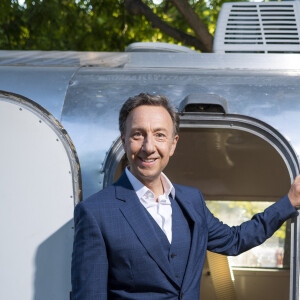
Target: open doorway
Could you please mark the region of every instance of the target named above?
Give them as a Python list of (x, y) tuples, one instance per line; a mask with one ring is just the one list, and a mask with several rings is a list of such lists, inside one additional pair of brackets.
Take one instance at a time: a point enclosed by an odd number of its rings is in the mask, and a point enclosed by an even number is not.
[[(278, 200), (288, 192), (290, 181), (290, 177), (288, 169), (283, 159), (276, 149), (262, 138), (246, 131), (224, 128), (182, 128), (177, 151), (165, 171), (172, 181), (187, 185), (198, 187), (204, 194), (208, 208), (220, 219), (230, 225), (237, 225), (251, 218), (254, 213), (262, 211), (273, 202)], [(288, 299), (289, 289), (290, 225), (284, 224), (272, 238), (262, 245), (236, 257), (230, 257), (229, 261), (233, 274), (236, 299), (266, 299), (265, 290), (269, 291), (270, 299)], [(212, 272), (209, 264), (207, 264), (202, 276), (201, 298), (209, 300), (215, 300), (218, 287), (214, 287), (211, 276)]]

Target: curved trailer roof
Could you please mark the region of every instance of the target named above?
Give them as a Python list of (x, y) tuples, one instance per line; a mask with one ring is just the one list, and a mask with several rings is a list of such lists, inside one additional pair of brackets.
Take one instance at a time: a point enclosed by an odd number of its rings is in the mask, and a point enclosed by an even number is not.
[(179, 107), (183, 99), (192, 94), (201, 102), (206, 94), (215, 94), (224, 98), (227, 102), (228, 113), (248, 116), (264, 122), (275, 128), (289, 140), (296, 153), (300, 155), (300, 137), (298, 133), (300, 105), (300, 54), (213, 54), (187, 53), (123, 53), (35, 51), (0, 51), (0, 89), (22, 95), (35, 101), (44, 107), (58, 119), (71, 136), (78, 153), (82, 171), (84, 198), (95, 192), (103, 185), (103, 175), (100, 171), (108, 150), (119, 135), (117, 122), (119, 109), (124, 101), (130, 96), (143, 92), (166, 94), (175, 106)]

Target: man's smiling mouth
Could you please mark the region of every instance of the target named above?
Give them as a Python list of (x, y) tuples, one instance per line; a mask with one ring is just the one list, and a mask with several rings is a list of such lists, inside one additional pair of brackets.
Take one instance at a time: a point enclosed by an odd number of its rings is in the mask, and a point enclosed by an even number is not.
[(147, 163), (151, 163), (155, 161), (156, 161), (157, 158), (146, 159), (140, 158), (141, 161)]

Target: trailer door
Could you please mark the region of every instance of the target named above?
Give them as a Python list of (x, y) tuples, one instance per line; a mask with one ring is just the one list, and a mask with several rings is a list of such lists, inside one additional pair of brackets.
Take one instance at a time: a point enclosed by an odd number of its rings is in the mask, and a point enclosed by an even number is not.
[(54, 300), (68, 300), (71, 288), (71, 278), (70, 274), (73, 233), (73, 214), (74, 204), (80, 200), (80, 173), (78, 160), (70, 139), (57, 120), (44, 109), (34, 102), (20, 96), (0, 91), (0, 135), (1, 139), (0, 156), (0, 197), (1, 201), (0, 220), (1, 236), (0, 259), (0, 278), (1, 284), (0, 299), (16, 299), (29, 300), (33, 299)]

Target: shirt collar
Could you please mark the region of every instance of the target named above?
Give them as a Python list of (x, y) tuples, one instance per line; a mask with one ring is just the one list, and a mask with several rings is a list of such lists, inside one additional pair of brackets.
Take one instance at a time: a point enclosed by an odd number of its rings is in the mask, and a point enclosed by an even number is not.
[[(153, 192), (142, 183), (129, 171), (128, 167), (126, 167), (125, 170), (127, 176), (135, 191), (137, 195), (140, 200), (146, 196), (146, 198), (148, 198), (151, 192), (154, 200), (154, 196)], [(161, 180), (163, 185), (164, 191), (164, 195), (168, 198), (170, 194), (173, 199), (175, 198), (175, 188), (165, 174), (162, 171), (161, 176)]]

